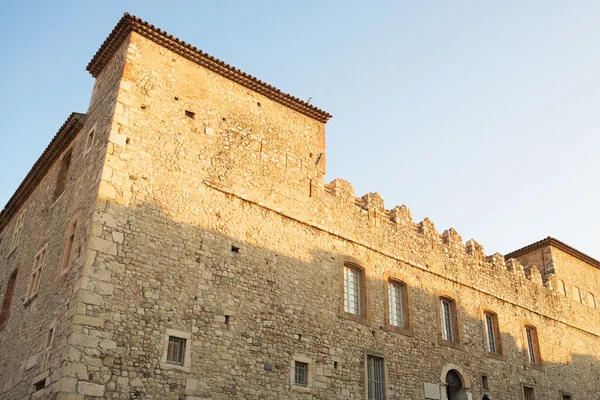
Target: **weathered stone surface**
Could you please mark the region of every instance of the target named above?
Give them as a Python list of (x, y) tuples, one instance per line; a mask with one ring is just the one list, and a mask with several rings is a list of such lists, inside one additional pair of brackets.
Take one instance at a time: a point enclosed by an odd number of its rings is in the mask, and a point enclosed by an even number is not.
[[(27, 398), (31, 392), (31, 378), (40, 372), (30, 360), (35, 353), (47, 355), (46, 366), (57, 400), (81, 400), (99, 397), (110, 399), (364, 399), (365, 350), (386, 356), (388, 399), (437, 398), (434, 392), (446, 383), (441, 373), (451, 367), (461, 373), (470, 395), (477, 400), (488, 390), (493, 398), (521, 398), (521, 385), (533, 385), (538, 399), (558, 398), (560, 391), (572, 393), (574, 398), (593, 398), (599, 393), (600, 317), (595, 303), (600, 285), (600, 269), (556, 248), (542, 249), (505, 262), (501, 254), (486, 257), (482, 246), (473, 239), (466, 244), (453, 228), (440, 233), (429, 218), (416, 225), (405, 205), (386, 211), (382, 197), (374, 193), (357, 198), (351, 184), (339, 178), (325, 185), (325, 131), (324, 124), (197, 64), (132, 31), (98, 75), (84, 126), (64, 149), (24, 205), (25, 223), (20, 243), (14, 251), (9, 248), (17, 218), (13, 217), (0, 234), (0, 295), (14, 268), (20, 268), (10, 318), (0, 333), (1, 358), (0, 381), (8, 398)], [(343, 262), (355, 264), (364, 271), (361, 289), (362, 318), (349, 318), (343, 311)], [(389, 324), (389, 278), (406, 286), (406, 327), (399, 329)], [(41, 244), (47, 243), (48, 253), (38, 296), (24, 305), (32, 262)], [(457, 344), (441, 341), (440, 296), (455, 299)], [(491, 312), (498, 317), (502, 354), (488, 354), (484, 312)], [(537, 327), (542, 365), (528, 365), (524, 324)], [(184, 366), (166, 363), (166, 348), (171, 335), (187, 340)], [(53, 193), (63, 155), (72, 148), (72, 165), (64, 194), (53, 202)], [(300, 357), (309, 364), (311, 381), (308, 388), (293, 387), (291, 372), (293, 357)], [(76, 220), (77, 225), (70, 265), (60, 271), (68, 228)], [(482, 374), (489, 378), (490, 390), (481, 388)], [(93, 144), (86, 143), (92, 129), (95, 133)]]

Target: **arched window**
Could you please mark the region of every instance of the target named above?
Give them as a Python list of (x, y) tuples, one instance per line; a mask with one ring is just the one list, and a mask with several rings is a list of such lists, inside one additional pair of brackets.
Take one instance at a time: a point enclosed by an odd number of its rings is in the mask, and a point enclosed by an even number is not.
[(458, 343), (459, 341), (459, 337), (457, 317), (456, 302), (454, 299), (447, 297), (439, 297), (440, 309), (440, 318), (441, 338), (447, 342)]
[(53, 201), (57, 200), (64, 191), (66, 186), (68, 176), (68, 172), (70, 167), (72, 155), (72, 150), (69, 150), (62, 159), (60, 168), (56, 183), (55, 192), (54, 191)]
[(537, 330), (535, 326), (531, 325), (525, 325), (525, 336), (528, 359), (529, 364), (533, 365), (537, 365), (541, 364), (541, 359), (539, 343)]

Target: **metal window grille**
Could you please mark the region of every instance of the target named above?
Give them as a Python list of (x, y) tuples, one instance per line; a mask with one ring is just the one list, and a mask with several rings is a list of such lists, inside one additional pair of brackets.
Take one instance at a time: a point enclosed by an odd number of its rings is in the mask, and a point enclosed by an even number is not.
[(388, 287), (389, 303), (389, 320), (391, 325), (401, 327), (404, 325), (403, 317), (402, 290), (402, 286), (397, 283), (390, 282)]
[(537, 363), (534, 344), (534, 337), (533, 339), (534, 334), (533, 330), (530, 328), (526, 328), (526, 335), (528, 347), (529, 362), (532, 364), (536, 364)]
[(486, 324), (487, 333), (488, 345), (488, 351), (491, 353), (495, 353), (497, 352), (495, 340), (495, 330), (493, 316), (485, 314)]
[(177, 365), (184, 365), (185, 351), (186, 343), (186, 339), (176, 338), (178, 337), (169, 336), (167, 356), (166, 363)]
[(368, 355), (367, 358), (368, 389), (368, 400), (385, 400), (384, 389), (384, 362), (383, 358)]
[(344, 267), (344, 311), (351, 314), (360, 315), (360, 272), (353, 268), (348, 267)]
[(442, 336), (443, 339), (452, 342), (454, 339), (453, 335), (452, 320), (452, 306), (450, 302), (445, 300), (441, 300), (441, 314)]
[(528, 387), (524, 387), (523, 389), (524, 395), (524, 400), (535, 400), (533, 388)]
[(308, 387), (308, 364), (303, 362), (295, 361), (294, 382), (294, 386)]

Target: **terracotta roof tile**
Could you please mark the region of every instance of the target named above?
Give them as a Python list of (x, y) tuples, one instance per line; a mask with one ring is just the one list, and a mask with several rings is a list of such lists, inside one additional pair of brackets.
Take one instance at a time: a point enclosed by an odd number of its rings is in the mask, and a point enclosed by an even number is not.
[(523, 255), (547, 246), (553, 246), (595, 267), (600, 268), (600, 261), (599, 261), (572, 247), (552, 237), (548, 236), (548, 237), (505, 255), (505, 259), (507, 260), (511, 258), (517, 258)]
[(183, 41), (135, 16), (125, 13), (89, 63), (86, 68), (95, 78), (102, 71), (123, 41), (127, 38), (130, 32), (135, 32), (176, 53), (224, 77), (229, 79), (320, 122), (325, 123), (331, 118), (330, 114), (298, 98), (284, 92), (222, 61)]

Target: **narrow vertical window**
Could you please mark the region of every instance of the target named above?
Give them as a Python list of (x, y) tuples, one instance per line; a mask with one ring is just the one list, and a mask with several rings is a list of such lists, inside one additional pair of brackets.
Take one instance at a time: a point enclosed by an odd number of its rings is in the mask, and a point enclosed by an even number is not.
[(307, 387), (308, 385), (308, 363), (297, 361), (295, 361), (294, 370), (294, 386)]
[(539, 346), (536, 328), (532, 326), (526, 326), (525, 331), (527, 346), (528, 360), (530, 364), (540, 364), (541, 362), (539, 350)]
[(384, 359), (382, 358), (371, 355), (367, 355), (367, 384), (368, 400), (384, 400), (385, 398), (384, 366)]
[(10, 252), (12, 252), (17, 246), (19, 242), (24, 223), (25, 209), (24, 209), (19, 215), (16, 221), (15, 228), (13, 234), (11, 245), (11, 249)]
[(67, 183), (68, 173), (71, 163), (72, 154), (72, 150), (69, 150), (62, 159), (60, 168), (56, 183), (53, 199), (53, 202), (57, 200), (64, 191)]
[(588, 299), (587, 301), (589, 306), (595, 308), (597, 308), (596, 300), (594, 295), (590, 292), (589, 294), (588, 292)]
[(168, 346), (166, 362), (169, 364), (184, 366), (185, 354), (186, 339), (169, 336), (168, 342)]
[(360, 270), (348, 266), (344, 266), (344, 311), (351, 314), (360, 315), (361, 311), (360, 306), (361, 297), (360, 291), (361, 281), (360, 283), (361, 276)]
[(45, 263), (46, 256), (47, 250), (47, 246), (44, 246), (35, 256), (33, 269), (30, 280), (28, 288), (27, 299), (33, 298), (38, 292), (40, 284), (42, 271)]
[(487, 339), (488, 345), (488, 351), (492, 353), (496, 353), (496, 347), (494, 323), (492, 316), (486, 314), (485, 318), (486, 318)]
[(61, 265), (61, 269), (60, 267), (61, 272), (69, 268), (70, 266), (72, 255), (75, 239), (75, 234), (77, 226), (77, 221), (75, 221), (70, 224), (66, 240)]
[(389, 316), (389, 321), (390, 325), (398, 327), (405, 327), (405, 314), (404, 310), (405, 306), (405, 293), (406, 287), (399, 282), (393, 281), (388, 281), (388, 294)]
[(15, 270), (11, 275), (8, 281), (5, 292), (3, 300), (2, 307), (0, 311), (0, 329), (4, 327), (7, 323), (10, 315), (10, 311), (15, 289), (16, 281), (18, 270)]
[(95, 139), (95, 133), (96, 129), (94, 125), (94, 128), (90, 129), (87, 136), (86, 141), (84, 153), (85, 154), (89, 153), (93, 147)]
[(446, 340), (450, 342), (455, 342), (455, 334), (453, 324), (454, 315), (453, 304), (449, 299), (440, 299), (440, 305), (441, 325), (442, 339)]

